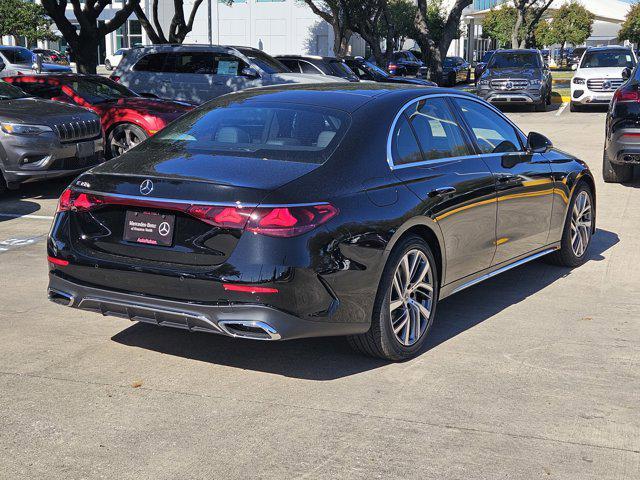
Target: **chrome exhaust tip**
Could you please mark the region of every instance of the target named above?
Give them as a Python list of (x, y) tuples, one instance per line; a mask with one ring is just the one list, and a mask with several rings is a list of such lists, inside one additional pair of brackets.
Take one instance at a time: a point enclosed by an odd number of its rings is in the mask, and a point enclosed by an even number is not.
[(227, 334), (233, 337), (257, 340), (268, 340), (266, 341), (280, 340), (281, 338), (280, 334), (272, 327), (268, 324), (260, 321), (247, 321), (226, 320), (218, 322), (218, 326)]
[(72, 306), (75, 300), (73, 295), (54, 289), (49, 288), (48, 291), (48, 299), (53, 302), (65, 306)]

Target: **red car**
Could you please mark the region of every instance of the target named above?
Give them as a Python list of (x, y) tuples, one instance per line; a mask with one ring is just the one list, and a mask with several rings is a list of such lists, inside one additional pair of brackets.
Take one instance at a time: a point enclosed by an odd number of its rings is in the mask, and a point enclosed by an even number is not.
[(195, 107), (187, 103), (142, 97), (125, 87), (106, 78), (92, 75), (62, 74), (42, 75), (8, 77), (3, 79), (18, 87), (30, 95), (41, 98), (75, 104), (92, 110), (100, 116), (106, 140), (105, 152), (108, 158), (118, 156), (155, 133), (177, 118)]

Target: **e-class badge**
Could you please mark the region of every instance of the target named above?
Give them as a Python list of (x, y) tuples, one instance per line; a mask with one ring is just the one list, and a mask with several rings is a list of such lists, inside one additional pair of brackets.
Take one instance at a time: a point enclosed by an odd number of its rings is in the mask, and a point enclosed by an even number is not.
[(154, 185), (152, 181), (148, 179), (144, 181), (143, 181), (140, 186), (140, 190), (141, 194), (145, 195), (149, 195), (153, 190), (154, 189)]

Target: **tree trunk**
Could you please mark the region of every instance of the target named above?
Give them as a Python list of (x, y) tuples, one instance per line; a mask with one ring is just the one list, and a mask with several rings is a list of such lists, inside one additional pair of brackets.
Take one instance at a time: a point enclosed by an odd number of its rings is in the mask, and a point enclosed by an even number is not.
[(347, 29), (342, 30), (333, 25), (334, 39), (334, 44), (333, 48), (335, 57), (341, 58), (348, 55), (349, 49), (349, 42), (352, 36), (352, 32)]
[(97, 30), (93, 36), (82, 32), (77, 45), (72, 45), (73, 52), (75, 53), (75, 59), (78, 73), (87, 74), (96, 74), (97, 70), (98, 59), (97, 57), (99, 44)]
[(524, 14), (519, 10), (517, 10), (516, 22), (513, 29), (512, 34), (512, 48), (516, 49), (519, 48), (524, 48), (520, 46), (519, 34), (524, 20)]

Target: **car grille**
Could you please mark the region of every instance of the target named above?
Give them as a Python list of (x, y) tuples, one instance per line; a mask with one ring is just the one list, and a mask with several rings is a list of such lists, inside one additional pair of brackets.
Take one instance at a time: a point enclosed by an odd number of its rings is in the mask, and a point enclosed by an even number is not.
[(526, 89), (529, 85), (528, 80), (524, 79), (497, 79), (491, 81), (491, 88), (498, 90), (510, 91), (517, 90), (522, 90)]
[(590, 91), (601, 92), (612, 92), (618, 89), (625, 81), (621, 78), (617, 79), (589, 79), (587, 82), (587, 86)]
[(48, 170), (75, 170), (92, 167), (101, 163), (104, 159), (104, 155), (102, 151), (100, 151), (88, 157), (82, 158), (75, 157), (59, 158), (54, 160)]
[(54, 126), (55, 131), (62, 142), (73, 142), (85, 139), (96, 138), (101, 132), (101, 127), (100, 122), (97, 118), (93, 120), (70, 122), (58, 124)]

